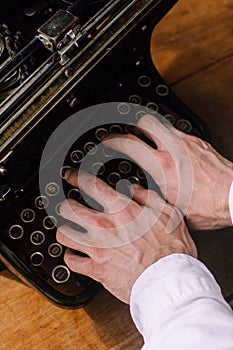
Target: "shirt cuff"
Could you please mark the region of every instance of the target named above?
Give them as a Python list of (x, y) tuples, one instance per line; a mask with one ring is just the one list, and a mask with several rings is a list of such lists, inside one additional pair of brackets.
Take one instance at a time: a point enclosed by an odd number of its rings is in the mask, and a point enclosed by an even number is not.
[[(144, 338), (144, 340), (148, 339), (155, 328), (159, 326), (161, 320), (172, 308), (189, 301), (192, 297), (199, 298), (210, 297), (223, 300), (220, 288), (212, 275), (205, 265), (198, 260), (190, 256), (183, 254), (172, 254), (161, 259), (146, 269), (136, 281), (132, 289), (130, 304), (130, 310), (132, 318), (137, 328)], [(153, 322), (151, 321), (153, 317)]]
[(228, 200), (229, 199), (228, 203), (229, 201), (229, 210), (232, 223), (233, 225), (233, 183), (232, 181), (230, 188)]

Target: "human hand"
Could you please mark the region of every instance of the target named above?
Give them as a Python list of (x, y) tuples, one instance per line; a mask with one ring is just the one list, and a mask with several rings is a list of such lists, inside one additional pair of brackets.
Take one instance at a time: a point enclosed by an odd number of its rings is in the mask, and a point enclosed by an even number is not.
[(104, 140), (107, 146), (127, 155), (136, 162), (151, 175), (160, 188), (167, 201), (179, 208), (186, 217), (188, 225), (190, 229), (215, 229), (232, 225), (229, 212), (228, 198), (230, 186), (233, 179), (233, 164), (222, 156), (208, 143), (202, 140), (197, 137), (185, 134), (153, 116), (145, 115), (139, 121), (137, 126), (140, 128), (140, 133), (145, 135), (156, 144), (157, 148), (154, 148), (143, 142), (140, 136), (130, 135), (108, 135)]
[[(66, 173), (66, 179), (72, 186), (77, 186), (88, 195), (103, 206), (105, 212), (98, 212), (83, 205), (73, 200), (67, 200), (60, 206), (60, 212), (63, 217), (85, 229), (86, 234), (67, 225), (61, 226), (57, 232), (57, 240), (62, 244), (68, 247), (65, 254), (64, 258), (69, 268), (75, 272), (86, 275), (101, 283), (114, 295), (125, 303), (129, 303), (131, 290), (136, 280), (147, 267), (161, 258), (174, 253), (182, 253), (197, 257), (196, 248), (185, 224), (180, 216), (180, 212), (164, 201), (159, 195), (152, 191), (148, 191), (141, 187), (134, 187), (131, 199), (115, 191), (101, 180), (84, 172), (72, 169)], [(172, 211), (174, 223), (172, 232), (167, 230)], [(75, 250), (85, 253), (87, 257), (78, 255)]]

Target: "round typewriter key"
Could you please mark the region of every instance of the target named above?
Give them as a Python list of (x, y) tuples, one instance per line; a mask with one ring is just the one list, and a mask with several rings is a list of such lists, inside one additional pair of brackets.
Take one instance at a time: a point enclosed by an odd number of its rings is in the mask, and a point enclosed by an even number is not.
[(171, 114), (165, 114), (164, 116), (173, 126), (175, 123), (175, 117)]
[(125, 127), (125, 132), (131, 134), (133, 131), (135, 127), (135, 125), (131, 124), (126, 124)]
[(84, 156), (84, 153), (80, 150), (75, 150), (70, 154), (70, 158), (73, 163), (80, 163), (82, 160)]
[(60, 210), (61, 204), (63, 203), (60, 202), (56, 204), (55, 209), (56, 214), (60, 216), (61, 215)]
[(110, 126), (109, 131), (111, 133), (120, 134), (124, 131), (123, 130), (121, 126), (117, 124), (114, 124)]
[(48, 196), (55, 196), (59, 193), (60, 189), (58, 184), (56, 183), (50, 182), (52, 183), (48, 183), (45, 188), (45, 191)]
[(123, 174), (129, 174), (127, 173), (131, 172), (132, 168), (132, 166), (130, 162), (128, 161), (121, 161), (118, 165), (118, 167), (119, 171)]
[(67, 195), (67, 196), (69, 199), (73, 199), (79, 201), (80, 201), (82, 197), (81, 196), (80, 190), (76, 188), (74, 188), (70, 190), (69, 191)]
[(62, 254), (63, 250), (62, 246), (60, 244), (56, 243), (52, 243), (48, 248), (48, 252), (50, 256), (55, 258), (60, 256)]
[(116, 153), (113, 149), (105, 146), (103, 148), (103, 155), (106, 157), (113, 157)]
[(65, 266), (63, 265), (59, 265), (55, 267), (52, 272), (52, 277), (55, 282), (59, 283), (63, 283), (67, 282), (70, 277), (70, 273), (69, 269)]
[(34, 231), (30, 236), (30, 240), (32, 244), (37, 245), (41, 245), (45, 240), (45, 236), (43, 232), (39, 231)]
[(158, 84), (160, 85), (157, 85), (155, 90), (158, 96), (164, 96), (168, 95), (169, 91), (168, 87), (167, 86), (163, 84)]
[(176, 124), (177, 129), (178, 129), (186, 133), (188, 133), (192, 130), (192, 126), (190, 122), (188, 120), (184, 119), (179, 119)]
[(10, 238), (15, 239), (19, 239), (23, 236), (24, 232), (23, 228), (19, 225), (12, 225), (9, 230), (9, 234)]
[(60, 172), (59, 173), (61, 178), (64, 179), (65, 179), (65, 174), (68, 169), (72, 169), (71, 168), (70, 166), (63, 166), (60, 170)]
[(140, 96), (138, 95), (132, 95), (130, 96), (128, 102), (129, 100), (129, 103), (135, 104), (137, 105), (142, 103), (142, 100)]
[(117, 107), (117, 111), (118, 109), (119, 114), (124, 115), (128, 114), (130, 113), (130, 109), (131, 109), (129, 104), (124, 102), (120, 103), (119, 103)]
[(107, 129), (103, 128), (99, 128), (95, 131), (95, 135), (98, 140), (99, 140), (103, 139), (101, 138), (107, 135), (108, 133)]
[(139, 168), (140, 169), (137, 169), (136, 173), (138, 178), (143, 179), (147, 178), (146, 177), (146, 176), (143, 170)]
[(96, 162), (92, 164), (92, 173), (95, 175), (102, 175), (105, 171), (105, 167), (103, 163), (99, 162)]
[(31, 265), (32, 264), (34, 266), (40, 266), (42, 265), (44, 261), (44, 257), (42, 253), (40, 252), (36, 252), (34, 253), (30, 256)]
[(49, 201), (47, 197), (45, 196), (39, 196), (35, 199), (34, 203), (36, 207), (37, 208), (41, 210), (42, 209), (44, 209), (48, 207)]
[(138, 111), (135, 116), (135, 117), (137, 121), (142, 117), (147, 114), (146, 112), (141, 110), (142, 111)]
[(149, 76), (143, 75), (139, 77), (138, 80), (138, 84), (142, 87), (147, 87), (151, 85), (151, 78)]
[(93, 142), (89, 142), (85, 144), (84, 147), (85, 152), (89, 154), (89, 155), (93, 155), (97, 152), (97, 148), (95, 143)]
[(55, 217), (51, 216), (46, 216), (43, 220), (43, 227), (48, 230), (51, 230), (55, 228), (57, 223), (57, 221)]
[(122, 133), (123, 131), (122, 127), (121, 126), (117, 124), (114, 124), (110, 126), (109, 131), (111, 133)]
[(147, 102), (146, 108), (147, 106), (147, 110), (148, 112), (155, 111), (153, 112), (158, 112), (159, 108), (159, 106), (154, 102), (149, 102), (148, 104)]
[(116, 185), (121, 178), (120, 174), (115, 172), (111, 173), (108, 175), (107, 181), (110, 183), (108, 184), (115, 185)]
[(128, 178), (128, 181), (132, 184), (140, 184), (140, 180), (135, 176), (132, 176)]
[(23, 222), (28, 223), (32, 222), (35, 218), (35, 214), (34, 210), (33, 210), (29, 208), (25, 209), (22, 211), (20, 216)]

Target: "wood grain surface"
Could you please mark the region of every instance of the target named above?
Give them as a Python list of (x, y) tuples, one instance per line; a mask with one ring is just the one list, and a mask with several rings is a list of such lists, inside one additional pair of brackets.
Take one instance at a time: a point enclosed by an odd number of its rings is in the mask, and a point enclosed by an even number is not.
[[(232, 25), (233, 13), (233, 5), (232, 0), (207, 0), (203, 1), (187, 0), (181, 0), (155, 29), (151, 41), (151, 50), (154, 62), (165, 79), (173, 88), (176, 93), (204, 119), (210, 127), (213, 137), (213, 143), (222, 154), (233, 160), (233, 145), (232, 138), (233, 124), (232, 120), (233, 114), (233, 29)], [(0, 343), (0, 350), (91, 350), (139, 350), (143, 342), (131, 320), (128, 306), (123, 304), (103, 290), (87, 305), (77, 310), (67, 310), (59, 308), (53, 305), (35, 291), (22, 283), (12, 274), (8, 271), (0, 272), (0, 309), (1, 315), (0, 332), (1, 336)], [(233, 293), (233, 275), (232, 271), (233, 255), (233, 231), (229, 229), (224, 231), (195, 233), (194, 236), (197, 243), (201, 258), (216, 276), (221, 285), (225, 295)]]

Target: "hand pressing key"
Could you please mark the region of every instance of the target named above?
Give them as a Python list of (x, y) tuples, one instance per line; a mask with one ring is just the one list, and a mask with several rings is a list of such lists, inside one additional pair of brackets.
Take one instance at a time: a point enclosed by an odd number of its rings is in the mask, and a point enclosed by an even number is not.
[[(122, 135), (118, 134), (110, 135), (104, 138), (104, 142), (107, 146), (127, 155), (136, 162), (151, 175), (160, 188), (167, 201), (178, 208), (187, 219), (187, 223), (190, 229), (213, 229), (225, 227), (231, 225), (228, 201), (229, 190), (233, 179), (233, 164), (229, 161), (221, 156), (210, 144), (196, 137), (182, 133), (160, 118), (155, 116), (145, 115), (139, 121), (137, 125), (140, 131), (139, 137), (132, 135)], [(142, 140), (141, 135), (146, 135), (157, 147), (156, 149)]]
[[(67, 200), (61, 205), (60, 212), (63, 217), (85, 229), (84, 233), (67, 225), (60, 227), (57, 233), (57, 240), (69, 248), (65, 254), (65, 261), (70, 269), (78, 273), (88, 276), (101, 283), (114, 295), (125, 303), (129, 303), (132, 286), (141, 273), (150, 265), (165, 256), (176, 253), (181, 253), (197, 257), (196, 248), (185, 224), (181, 217), (180, 211), (168, 204), (155, 192), (139, 187), (133, 187), (131, 199), (117, 192), (101, 180), (82, 171), (72, 170), (66, 172), (66, 180), (73, 186), (77, 186), (96, 201), (104, 208), (104, 212), (97, 212), (73, 200)], [(174, 228), (172, 232), (168, 233), (167, 226), (173, 212)], [(85, 253), (87, 257), (76, 255), (76, 250)]]

